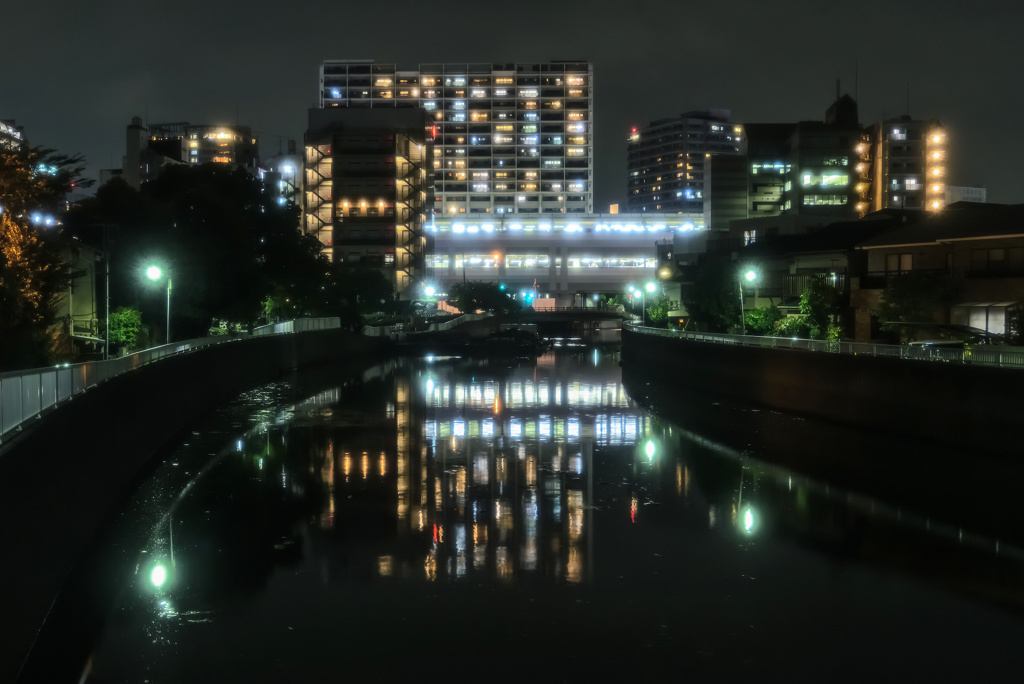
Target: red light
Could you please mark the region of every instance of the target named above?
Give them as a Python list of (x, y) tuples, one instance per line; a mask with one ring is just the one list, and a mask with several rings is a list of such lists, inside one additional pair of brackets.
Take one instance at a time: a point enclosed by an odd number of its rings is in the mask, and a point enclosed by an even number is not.
[(433, 527), (433, 542), (436, 543), (438, 542), (438, 529), (436, 524), (434, 524)]
[(637, 128), (635, 127), (632, 128), (632, 133), (636, 133), (637, 132)]

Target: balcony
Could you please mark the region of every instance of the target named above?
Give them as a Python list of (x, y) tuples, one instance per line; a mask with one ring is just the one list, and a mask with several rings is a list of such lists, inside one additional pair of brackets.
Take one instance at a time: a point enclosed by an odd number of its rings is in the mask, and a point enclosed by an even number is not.
[(867, 272), (860, 278), (860, 289), (885, 289), (892, 280), (910, 272), (949, 276), (950, 274), (947, 269), (941, 268), (939, 269), (915, 269), (912, 271), (881, 271)]

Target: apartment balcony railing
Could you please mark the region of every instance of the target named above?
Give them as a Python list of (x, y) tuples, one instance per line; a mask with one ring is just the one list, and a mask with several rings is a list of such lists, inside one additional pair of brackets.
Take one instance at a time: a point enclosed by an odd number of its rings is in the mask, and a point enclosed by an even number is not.
[[(894, 271), (874, 271), (872, 272), (867, 272), (861, 277), (860, 284), (860, 289), (885, 289), (892, 280), (911, 272), (907, 271), (898, 272)], [(925, 273), (939, 275), (949, 275), (949, 271), (943, 268), (941, 269), (914, 269), (913, 273)]]

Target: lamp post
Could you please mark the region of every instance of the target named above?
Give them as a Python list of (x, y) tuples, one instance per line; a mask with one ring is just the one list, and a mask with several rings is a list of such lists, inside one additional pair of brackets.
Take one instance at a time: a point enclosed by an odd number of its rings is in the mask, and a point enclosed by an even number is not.
[[(739, 280), (739, 296), (741, 308), (741, 330), (743, 335), (746, 335), (745, 320), (744, 298), (743, 289), (743, 283), (745, 279), (749, 283), (756, 283), (759, 274), (753, 269), (749, 269), (744, 272), (741, 272)], [(755, 308), (756, 306), (756, 292), (755, 294)]]
[[(166, 294), (166, 319), (165, 344), (169, 344), (170, 340), (170, 321), (172, 282), (172, 278), (168, 275), (167, 279)], [(162, 269), (158, 266), (154, 265), (150, 265), (146, 270), (146, 276), (153, 281), (157, 281), (161, 279), (163, 275)]]
[(642, 303), (642, 325), (646, 325), (646, 299), (648, 294), (653, 294), (657, 288), (654, 282), (648, 282), (643, 289), (647, 291), (645, 292), (641, 291)]

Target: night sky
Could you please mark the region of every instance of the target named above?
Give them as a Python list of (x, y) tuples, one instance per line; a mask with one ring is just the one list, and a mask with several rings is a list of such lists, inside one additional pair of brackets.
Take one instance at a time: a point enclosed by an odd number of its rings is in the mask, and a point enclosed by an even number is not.
[(134, 114), (151, 122), (242, 123), (258, 132), (263, 156), (277, 153), (279, 136), (301, 141), (307, 107), (317, 106), (318, 67), (324, 59), (370, 59), (409, 68), (428, 62), (540, 62), (563, 59), (592, 61), (595, 75), (595, 210), (623, 201), (625, 186), (625, 141), (629, 127), (708, 107), (732, 109), (735, 120), (746, 123), (820, 120), (835, 97), (836, 79), (859, 103), (862, 123), (907, 113), (908, 82), (912, 117), (940, 119), (950, 132), (950, 184), (987, 186), (989, 202), (1024, 203), (1024, 90), (1022, 86), (1024, 3), (1018, 1), (872, 0), (851, 3), (757, 2), (752, 0), (593, 2), (575, 1), (443, 2), (311, 0), (193, 1), (9, 2), (4, 3), (0, 44), (0, 116), (24, 126), (30, 143), (86, 156), (90, 176), (101, 168), (120, 166), (126, 126)]

